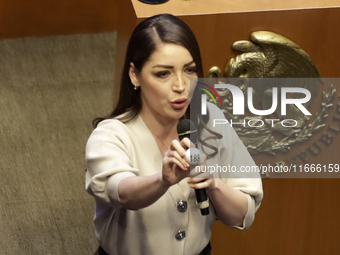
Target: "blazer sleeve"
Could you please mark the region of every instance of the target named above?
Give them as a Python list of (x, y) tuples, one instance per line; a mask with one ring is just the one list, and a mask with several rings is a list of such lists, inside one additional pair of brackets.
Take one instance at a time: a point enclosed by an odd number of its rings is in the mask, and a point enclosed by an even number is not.
[(85, 156), (87, 169), (86, 174), (86, 181), (85, 186), (88, 193), (105, 202), (115, 207), (121, 207), (118, 192), (118, 186), (120, 181), (126, 177), (139, 175), (139, 171), (132, 166), (131, 158), (133, 157), (132, 143), (128, 133), (128, 129), (124, 124), (117, 120), (108, 120), (102, 122), (92, 133), (87, 143)]
[[(255, 218), (255, 213), (258, 209), (260, 205), (263, 198), (262, 180), (259, 173), (255, 172), (238, 172), (234, 177), (232, 172), (226, 180), (226, 184), (233, 188), (242, 191), (246, 195), (248, 202), (248, 210), (243, 222), (243, 227), (232, 226), (235, 228), (242, 229), (246, 229), (250, 227)], [(256, 169), (251, 167), (256, 165), (246, 148), (233, 129), (230, 131), (233, 135), (233, 148), (232, 155), (233, 153), (231, 164), (238, 171), (244, 171), (246, 166), (251, 168), (248, 169)]]
[[(236, 172), (231, 171), (221, 172), (219, 173), (219, 177), (230, 187), (241, 191), (246, 195), (248, 203), (248, 208), (247, 213), (244, 219), (242, 227), (234, 226), (229, 226), (238, 229), (246, 229), (250, 227), (255, 217), (255, 213), (259, 207), (263, 198), (263, 193), (261, 175), (257, 172), (242, 172), (247, 166), (253, 169), (257, 166), (245, 146), (229, 123), (226, 123), (215, 127), (210, 126), (210, 130), (216, 130), (223, 135), (223, 138), (219, 140), (217, 145), (219, 152), (218, 157), (218, 163), (221, 167), (226, 166), (234, 167), (233, 168)], [(210, 104), (209, 111), (211, 119), (226, 119), (223, 113), (219, 108), (212, 104)]]

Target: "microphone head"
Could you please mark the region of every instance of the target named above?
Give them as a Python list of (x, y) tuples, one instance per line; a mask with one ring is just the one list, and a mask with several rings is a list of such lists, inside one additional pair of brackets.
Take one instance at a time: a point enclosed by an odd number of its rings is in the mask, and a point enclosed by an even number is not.
[(177, 127), (177, 132), (180, 140), (181, 140), (186, 137), (189, 138), (195, 145), (197, 142), (197, 130), (195, 125), (194, 122), (189, 119), (184, 119), (180, 121)]

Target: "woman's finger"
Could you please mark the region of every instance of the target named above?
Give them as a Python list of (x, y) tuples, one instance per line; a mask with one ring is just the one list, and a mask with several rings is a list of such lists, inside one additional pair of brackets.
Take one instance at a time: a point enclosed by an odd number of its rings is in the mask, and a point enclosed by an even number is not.
[(194, 143), (191, 142), (189, 138), (186, 137), (184, 138), (180, 141), (181, 146), (187, 149), (190, 148), (192, 148), (196, 147)]
[(174, 164), (181, 168), (183, 170), (187, 171), (188, 169), (188, 167), (187, 167), (174, 157), (165, 157), (163, 162), (165, 166), (166, 165)]
[(185, 153), (186, 151), (178, 140), (176, 140), (176, 139), (172, 141), (169, 149), (172, 150), (173, 150), (177, 151), (179, 155), (183, 158), (185, 157)]
[(191, 167), (190, 166), (190, 165), (185, 159), (180, 156), (178, 152), (173, 150), (169, 150), (166, 154), (167, 157), (173, 157), (175, 158), (180, 162), (187, 168)]
[(207, 180), (197, 183), (193, 183), (189, 186), (191, 186), (191, 188), (198, 189), (205, 189), (210, 187), (212, 183), (212, 180), (210, 179), (205, 179)]
[(192, 183), (193, 184), (198, 183), (207, 179), (208, 178), (190, 178), (190, 180), (188, 180), (188, 183)]

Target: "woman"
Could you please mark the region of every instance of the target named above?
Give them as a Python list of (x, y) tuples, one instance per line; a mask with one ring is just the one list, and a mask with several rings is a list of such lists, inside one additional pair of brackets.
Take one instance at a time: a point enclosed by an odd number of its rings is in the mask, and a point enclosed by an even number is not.
[[(165, 254), (183, 254), (187, 255), (210, 254), (210, 244), (211, 227), (217, 216), (224, 224), (241, 229), (249, 228), (262, 198), (262, 187), (260, 178), (252, 179), (199, 177), (192, 179), (188, 178), (190, 166), (185, 159), (185, 150), (191, 146), (189, 139), (178, 140), (177, 125), (180, 119), (189, 116), (189, 106), (191, 99), (198, 100), (200, 96), (192, 95), (199, 90), (190, 89), (190, 78), (204, 77), (198, 44), (190, 28), (180, 19), (168, 14), (151, 17), (140, 23), (133, 32), (128, 47), (122, 77), (119, 101), (117, 106), (110, 116), (93, 120), (95, 129), (91, 135), (86, 146), (87, 171), (86, 176), (86, 190), (96, 198), (95, 224), (96, 233), (100, 246), (96, 254), (122, 254), (126, 255)], [(207, 119), (193, 118), (199, 127), (200, 148), (207, 154), (206, 164), (229, 163), (239, 166), (243, 163), (255, 164), (231, 127), (224, 126), (212, 131), (211, 118), (224, 118), (221, 111), (209, 105)], [(196, 202), (194, 189), (205, 188), (210, 200), (210, 215), (202, 216)], [(192, 109), (191, 114), (196, 112)]]

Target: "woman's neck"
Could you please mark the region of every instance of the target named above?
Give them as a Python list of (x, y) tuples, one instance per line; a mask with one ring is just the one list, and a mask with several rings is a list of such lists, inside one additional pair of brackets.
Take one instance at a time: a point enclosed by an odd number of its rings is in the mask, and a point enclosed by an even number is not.
[(164, 156), (165, 152), (167, 151), (173, 140), (178, 139), (177, 129), (177, 125), (179, 121), (179, 120), (161, 117), (154, 113), (141, 110), (140, 115), (146, 125), (152, 134), (157, 144), (161, 154), (162, 155)]
[(144, 122), (152, 133), (160, 139), (165, 140), (166, 140), (170, 137), (174, 138), (173, 139), (177, 138), (177, 128), (178, 122), (179, 120), (167, 118), (163, 118), (152, 113), (148, 113), (144, 111), (141, 111), (140, 114)]

